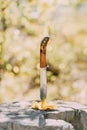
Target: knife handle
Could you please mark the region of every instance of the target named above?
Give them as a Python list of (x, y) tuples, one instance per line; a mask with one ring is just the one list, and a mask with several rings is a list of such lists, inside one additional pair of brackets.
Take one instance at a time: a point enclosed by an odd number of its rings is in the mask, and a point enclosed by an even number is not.
[(47, 66), (46, 61), (46, 50), (47, 44), (49, 40), (49, 37), (45, 37), (41, 42), (40, 49), (40, 67), (43, 68)]

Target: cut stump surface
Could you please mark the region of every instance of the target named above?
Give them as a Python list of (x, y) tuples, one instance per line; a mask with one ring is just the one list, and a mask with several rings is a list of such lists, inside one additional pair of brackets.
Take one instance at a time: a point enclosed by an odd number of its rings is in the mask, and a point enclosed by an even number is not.
[(49, 111), (35, 110), (31, 108), (32, 104), (32, 101), (18, 101), (20, 102), (15, 102), (7, 104), (4, 104), (0, 105), (0, 130), (87, 130), (87, 107), (86, 105), (82, 105), (78, 103), (73, 102), (57, 101), (52, 101), (55, 102), (57, 105), (57, 109), (53, 111)]

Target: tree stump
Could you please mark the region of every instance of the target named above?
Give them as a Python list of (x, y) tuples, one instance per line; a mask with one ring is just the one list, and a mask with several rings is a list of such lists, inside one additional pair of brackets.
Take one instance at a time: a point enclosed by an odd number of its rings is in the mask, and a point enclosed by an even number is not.
[(33, 110), (31, 107), (32, 101), (20, 101), (18, 102), (14, 102), (6, 104), (4, 104), (0, 105), (0, 130), (87, 130), (87, 107), (86, 105), (82, 105), (78, 103), (73, 102), (57, 101), (52, 101), (57, 103), (57, 109), (54, 111), (49, 111)]

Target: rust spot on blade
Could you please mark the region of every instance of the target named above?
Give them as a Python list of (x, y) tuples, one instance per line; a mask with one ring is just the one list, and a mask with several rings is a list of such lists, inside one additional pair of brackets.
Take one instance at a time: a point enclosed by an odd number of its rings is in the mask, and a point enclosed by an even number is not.
[(47, 63), (46, 65), (46, 50), (47, 44), (49, 40), (49, 37), (45, 37), (42, 41), (40, 47), (40, 67), (43, 68), (41, 67), (46, 67)]

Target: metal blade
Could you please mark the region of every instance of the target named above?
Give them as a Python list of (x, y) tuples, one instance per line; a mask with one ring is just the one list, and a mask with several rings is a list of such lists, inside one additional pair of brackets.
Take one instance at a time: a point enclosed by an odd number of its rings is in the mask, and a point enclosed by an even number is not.
[(40, 96), (41, 100), (45, 99), (47, 95), (47, 85), (46, 87), (47, 83), (46, 72), (46, 67), (42, 68), (41, 67), (40, 74)]

